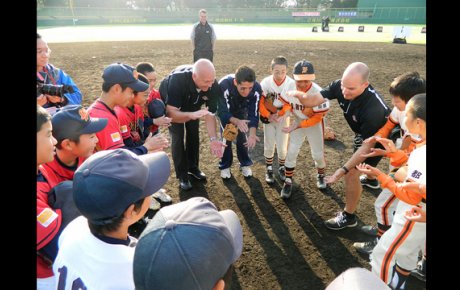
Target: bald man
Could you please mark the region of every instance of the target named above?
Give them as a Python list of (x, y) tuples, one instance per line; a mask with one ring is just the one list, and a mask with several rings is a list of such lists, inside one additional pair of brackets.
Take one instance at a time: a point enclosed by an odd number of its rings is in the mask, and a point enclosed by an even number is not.
[[(348, 227), (355, 227), (357, 224), (355, 213), (358, 206), (363, 184), (370, 182), (365, 175), (360, 181), (359, 171), (355, 170), (356, 165), (363, 162), (375, 167), (383, 156), (365, 158), (357, 151), (360, 147), (360, 152), (367, 153), (370, 148), (370, 144), (367, 144), (361, 148), (362, 141), (372, 136), (385, 124), (390, 112), (389, 108), (381, 97), (369, 83), (369, 79), (370, 71), (366, 64), (359, 62), (354, 62), (347, 67), (344, 72), (341, 79), (332, 82), (324, 89), (319, 93), (325, 98), (331, 100), (336, 98), (343, 112), (346, 120), (352, 130), (355, 134), (353, 147), (355, 153), (345, 165), (340, 168), (331, 176), (326, 176), (325, 181), (329, 184), (336, 182), (343, 176), (345, 177), (345, 206), (344, 210), (337, 213), (336, 217), (330, 219), (325, 222), (326, 227), (333, 230), (339, 230)], [(301, 102), (308, 102), (305, 97), (300, 94), (297, 96)], [(381, 146), (379, 142), (376, 147)]]
[[(206, 175), (199, 168), (199, 149), (200, 145), (199, 130), (199, 119), (204, 118), (209, 136), (210, 140), (211, 153), (216, 157), (221, 158), (223, 153), (224, 144), (218, 140), (216, 132), (216, 115), (218, 99), (222, 93), (215, 78), (216, 75), (214, 65), (208, 59), (200, 59), (192, 65), (183, 65), (178, 67), (162, 80), (159, 89), (161, 97), (166, 102), (166, 115), (172, 119), (172, 124), (169, 128), (171, 139), (171, 149), (176, 175), (179, 180), (181, 189), (189, 191), (192, 187), (189, 176), (201, 181), (206, 180)], [(204, 103), (205, 107), (201, 108)]]

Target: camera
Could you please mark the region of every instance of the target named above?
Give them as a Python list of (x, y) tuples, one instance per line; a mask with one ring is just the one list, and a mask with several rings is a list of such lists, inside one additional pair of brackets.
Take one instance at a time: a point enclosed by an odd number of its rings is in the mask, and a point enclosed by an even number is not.
[(62, 98), (65, 93), (73, 93), (74, 91), (73, 87), (71, 85), (67, 85), (63, 84), (63, 85), (43, 84), (39, 82), (37, 84), (37, 97), (38, 97), (42, 94), (46, 95), (44, 94), (55, 96), (59, 96)]

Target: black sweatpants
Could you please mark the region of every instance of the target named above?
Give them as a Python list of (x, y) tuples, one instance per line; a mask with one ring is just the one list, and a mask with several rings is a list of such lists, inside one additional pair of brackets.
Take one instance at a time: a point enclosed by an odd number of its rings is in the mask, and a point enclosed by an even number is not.
[(188, 179), (187, 171), (195, 169), (199, 169), (199, 119), (197, 120), (193, 120), (183, 123), (171, 123), (169, 130), (171, 138), (171, 149), (174, 166), (177, 178), (182, 179)]

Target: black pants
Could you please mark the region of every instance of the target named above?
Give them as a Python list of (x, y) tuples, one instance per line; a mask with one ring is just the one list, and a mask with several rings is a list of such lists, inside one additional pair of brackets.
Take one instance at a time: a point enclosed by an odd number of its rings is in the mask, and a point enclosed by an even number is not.
[(197, 50), (195, 49), (193, 53), (193, 62), (196, 62), (198, 59), (203, 58), (210, 60), (212, 63), (213, 59), (213, 51), (211, 50)]
[(193, 120), (183, 123), (174, 123), (169, 127), (169, 131), (171, 138), (171, 149), (174, 166), (177, 178), (182, 179), (188, 179), (188, 175), (187, 172), (192, 169), (199, 169), (199, 119), (197, 120)]

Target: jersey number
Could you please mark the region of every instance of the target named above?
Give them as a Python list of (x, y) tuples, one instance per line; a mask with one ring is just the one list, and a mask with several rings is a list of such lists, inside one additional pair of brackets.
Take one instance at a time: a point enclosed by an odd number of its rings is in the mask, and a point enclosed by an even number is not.
[[(67, 270), (66, 266), (64, 266), (58, 269), (59, 274), (60, 272), (59, 277), (57, 290), (65, 290), (67, 274)], [(79, 277), (77, 279), (73, 281), (71, 289), (74, 290), (87, 290), (87, 288)]]

